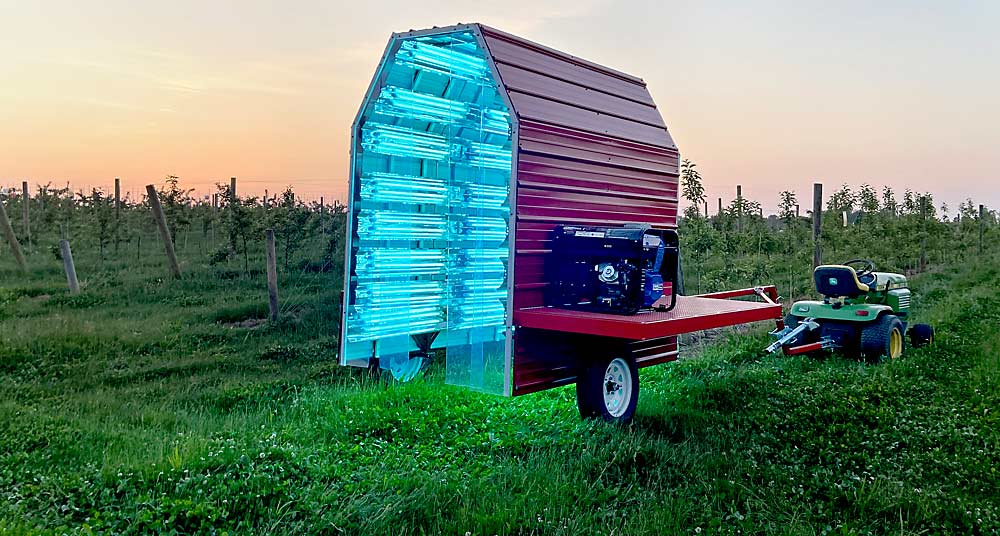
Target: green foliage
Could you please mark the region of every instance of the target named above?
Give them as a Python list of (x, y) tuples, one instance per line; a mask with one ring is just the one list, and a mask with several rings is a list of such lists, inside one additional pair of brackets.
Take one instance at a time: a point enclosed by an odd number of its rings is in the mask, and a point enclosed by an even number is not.
[(296, 202), (294, 193), (290, 186), (281, 195), (281, 202), (267, 213), (267, 221), (269, 226), (275, 230), (276, 236), (282, 244), (283, 256), (283, 266), (287, 270), (289, 266), (289, 258), (301, 248), (305, 239), (316, 234), (317, 228), (320, 223), (304, 205)]
[[(939, 343), (886, 365), (871, 366), (840, 357), (794, 358), (762, 356), (766, 327), (683, 341), (681, 362), (643, 369), (641, 403), (634, 424), (623, 429), (578, 420), (572, 386), (506, 400), (447, 386), (440, 364), (413, 384), (390, 384), (336, 363), (345, 216), (343, 204), (323, 211), (300, 203), (267, 207), (252, 198), (239, 200), (246, 228), (235, 236), (244, 264), (226, 257), (211, 266), (212, 233), (178, 228), (177, 244), (186, 276), (170, 281), (147, 208), (126, 199), (122, 233), (136, 249), (101, 260), (95, 220), (87, 206), (62, 204), (56, 195), (48, 207), (67, 224), (84, 292), (69, 296), (60, 264), (48, 249), (58, 241), (59, 228), (39, 228), (28, 277), (0, 255), (0, 510), (0, 533), (37, 533), (656, 534), (991, 534), (1000, 530), (996, 497), (1000, 489), (1000, 416), (1000, 319), (996, 305), (1000, 278), (1000, 230), (993, 212), (984, 219), (986, 254), (978, 255), (979, 214), (948, 222), (884, 209), (845, 228), (833, 214), (824, 214), (827, 259), (870, 255), (885, 269), (905, 270), (912, 266), (924, 231), (932, 269), (912, 277), (916, 320), (937, 325)], [(787, 296), (811, 295), (809, 226), (805, 218), (776, 223), (747, 212), (738, 233), (734, 214), (680, 220), (685, 261), (701, 292), (776, 282)], [(280, 232), (285, 210), (308, 214), (299, 246), (290, 249), (290, 267), (320, 264), (329, 270), (287, 270), (280, 279), (283, 322), (258, 323), (266, 314), (261, 230), (271, 224)], [(216, 219), (208, 202), (194, 200), (183, 206), (192, 222)], [(229, 246), (229, 229), (219, 229), (219, 241)]]
[(684, 211), (688, 218), (698, 217), (701, 213), (701, 209), (706, 199), (704, 186), (700, 175), (696, 168), (696, 164), (685, 158), (681, 163), (680, 172), (680, 179), (683, 198), (692, 204)]
[[(979, 255), (979, 210), (968, 200), (961, 205), (957, 219), (950, 222), (936, 211), (932, 194), (908, 191), (903, 206), (897, 208), (892, 188), (884, 188), (881, 202), (872, 186), (865, 184), (855, 194), (847, 184), (833, 194), (823, 215), (822, 242), (825, 262), (837, 262), (853, 258), (872, 258), (882, 270), (912, 273), (918, 270), (922, 250), (931, 264), (960, 262)], [(793, 191), (779, 193), (779, 219), (769, 221), (759, 217), (759, 202), (743, 197), (733, 200), (723, 214), (713, 217), (702, 226), (694, 216), (681, 218), (679, 224), (682, 246), (690, 284), (685, 290), (699, 292), (719, 291), (745, 284), (748, 277), (753, 285), (777, 283), (783, 294), (797, 297), (811, 294), (811, 218), (796, 218), (793, 213), (797, 199)], [(1000, 246), (996, 240), (992, 213), (983, 220), (983, 251)], [(843, 212), (856, 205), (860, 212), (851, 212), (848, 226), (843, 225)], [(877, 237), (884, 240), (865, 240), (861, 237)]]
[(155, 264), (126, 271), (116, 286), (86, 291), (100, 300), (38, 298), (60, 291), (57, 271), (17, 282), (6, 274), (0, 301), (13, 314), (0, 320), (0, 379), (6, 385), (0, 403), (0, 493), (0, 528), (6, 532), (103, 533), (318, 533), (333, 527), (350, 534), (493, 533), (577, 534), (582, 533), (990, 533), (1000, 528), (1000, 514), (993, 498), (1000, 485), (997, 420), (1000, 372), (996, 301), (1000, 268), (992, 261), (931, 272), (913, 280), (917, 316), (938, 326), (939, 344), (887, 365), (871, 366), (846, 359), (763, 357), (759, 351), (767, 339), (760, 330), (727, 336), (717, 344), (686, 344), (683, 362), (642, 370), (643, 394), (635, 423), (626, 429), (578, 420), (571, 387), (507, 400), (444, 386), (440, 368), (414, 383), (389, 385), (335, 364), (336, 340), (330, 333), (335, 274), (295, 275), (290, 284), (322, 288), (307, 303), (308, 314), (276, 329), (223, 326), (264, 313), (258, 283), (245, 279), (219, 280), (207, 266), (174, 283), (159, 282)]
[(194, 189), (183, 190), (179, 186), (179, 180), (177, 176), (170, 175), (165, 179), (166, 187), (157, 191), (172, 240), (176, 243), (178, 235), (192, 224), (191, 207), (193, 200), (190, 195)]
[(78, 194), (77, 206), (83, 210), (89, 227), (94, 233), (100, 253), (101, 261), (105, 260), (107, 247), (116, 235), (117, 227), (114, 217), (114, 199), (107, 197), (101, 190), (94, 188), (89, 195)]
[(853, 211), (857, 202), (857, 196), (846, 183), (841, 188), (830, 196), (827, 203), (827, 210), (836, 214), (846, 211), (849, 213)]
[(779, 193), (779, 216), (786, 225), (790, 225), (796, 216), (796, 209), (798, 202), (795, 192), (786, 190)]
[(878, 213), (880, 209), (880, 205), (877, 192), (872, 186), (866, 183), (862, 185), (858, 194), (858, 200), (862, 211), (868, 214), (874, 214)]

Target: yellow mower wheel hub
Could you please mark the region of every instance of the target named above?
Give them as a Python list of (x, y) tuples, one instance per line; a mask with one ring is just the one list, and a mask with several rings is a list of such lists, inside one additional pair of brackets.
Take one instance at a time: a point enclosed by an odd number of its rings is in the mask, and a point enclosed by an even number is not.
[(890, 335), (889, 356), (891, 359), (895, 359), (901, 356), (903, 352), (903, 335), (900, 329), (893, 329)]

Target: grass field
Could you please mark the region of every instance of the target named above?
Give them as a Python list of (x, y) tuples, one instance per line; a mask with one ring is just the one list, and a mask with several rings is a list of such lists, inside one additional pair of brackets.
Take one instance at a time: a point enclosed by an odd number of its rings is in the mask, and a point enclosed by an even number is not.
[(0, 533), (115, 533), (574, 534), (865, 534), (996, 534), (1000, 529), (1000, 263), (997, 256), (953, 267), (940, 267), (913, 280), (918, 317), (937, 325), (939, 342), (886, 365), (867, 365), (839, 357), (763, 357), (766, 326), (687, 350), (683, 362), (643, 370), (640, 406), (633, 426), (617, 428), (578, 419), (571, 387), (509, 400), (444, 386), (439, 370), (409, 384), (394, 385), (336, 365), (336, 274), (283, 274), (283, 322), (250, 329), (238, 322), (264, 316), (263, 278), (189, 262), (184, 279), (170, 282), (160, 261), (78, 261), (84, 288), (80, 295), (68, 296), (58, 261), (43, 251), (30, 256), (31, 276), (20, 275), (5, 251), (0, 266)]

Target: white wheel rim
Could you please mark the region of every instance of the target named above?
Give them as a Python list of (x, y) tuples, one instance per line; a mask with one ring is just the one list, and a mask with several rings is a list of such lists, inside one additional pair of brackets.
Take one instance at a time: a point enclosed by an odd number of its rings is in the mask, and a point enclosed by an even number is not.
[(629, 366), (623, 358), (616, 358), (610, 362), (606, 370), (602, 387), (603, 396), (605, 408), (611, 416), (615, 418), (620, 417), (625, 413), (630, 403), (633, 386), (633, 379)]

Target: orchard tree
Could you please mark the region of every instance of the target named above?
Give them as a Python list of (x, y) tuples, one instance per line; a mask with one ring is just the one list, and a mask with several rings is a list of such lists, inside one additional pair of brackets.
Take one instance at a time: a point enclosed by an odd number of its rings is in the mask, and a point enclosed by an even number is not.
[(751, 200), (745, 197), (741, 196), (740, 197), (734, 198), (727, 209), (730, 216), (739, 218), (740, 217), (746, 218), (752, 216), (757, 216), (758, 218), (761, 211), (761, 206), (760, 202)]
[(897, 215), (898, 211), (898, 205), (895, 196), (894, 190), (888, 186), (884, 186), (882, 192), (882, 206), (884, 211), (891, 216)]
[(335, 264), (343, 261), (344, 255), (344, 247), (347, 219), (347, 206), (336, 199), (330, 207), (328, 221), (328, 227), (324, 221), (324, 227), (327, 231), (328, 237), (323, 256), (323, 271), (325, 271)]
[(916, 195), (909, 189), (905, 189), (902, 206), (902, 213), (911, 215), (919, 213), (919, 202)]
[(880, 206), (877, 191), (870, 184), (864, 183), (860, 188), (858, 195), (858, 200), (862, 211), (868, 215), (872, 215), (878, 213), (880, 209)]
[(34, 198), (37, 203), (38, 207), (36, 214), (32, 216), (32, 222), (37, 221), (40, 228), (49, 228), (58, 227), (59, 209), (63, 198), (67, 193), (68, 189), (59, 189), (53, 188), (51, 182), (44, 185), (38, 185)]
[(794, 191), (785, 190), (779, 193), (779, 216), (783, 221), (787, 227), (793, 224), (795, 216), (795, 207), (798, 203), (797, 197)]
[(727, 252), (748, 253), (760, 249), (759, 230), (766, 226), (763, 225), (764, 220), (759, 216), (761, 207), (759, 202), (741, 196), (734, 199), (725, 210), (725, 217), (722, 222), (724, 231), (724, 247)]
[(191, 223), (190, 215), (191, 195), (193, 189), (184, 190), (179, 187), (179, 177), (170, 175), (165, 178), (166, 187), (158, 190), (158, 194), (171, 236), (171, 240), (175, 246), (179, 232), (188, 228)]
[(843, 184), (840, 189), (832, 195), (828, 201), (827, 210), (839, 214), (844, 211), (852, 212), (857, 202), (857, 197), (847, 184)]
[(309, 225), (311, 213), (300, 204), (296, 202), (295, 195), (290, 185), (281, 195), (280, 204), (271, 212), (273, 224), (283, 243), (283, 262), (285, 270), (288, 269), (291, 256), (300, 249), (304, 240), (314, 229), (315, 225)]
[(978, 214), (977, 208), (971, 198), (967, 198), (966, 200), (960, 203), (959, 208), (959, 216), (961, 220), (968, 220), (975, 219)]
[(229, 241), (224, 248), (217, 251), (213, 256), (213, 263), (228, 260), (231, 256), (242, 253), (244, 260), (244, 272), (249, 274), (249, 253), (248, 244), (250, 235), (256, 230), (252, 209), (257, 200), (253, 196), (241, 200), (230, 187), (230, 185), (216, 184), (219, 195), (225, 202), (225, 214), (222, 220), (223, 228)]
[(701, 212), (701, 208), (706, 200), (705, 191), (700, 175), (696, 168), (696, 164), (685, 158), (681, 165), (681, 172), (680, 176), (683, 196), (691, 205), (685, 209), (685, 217), (690, 218), (695, 218), (700, 216)]
[(116, 235), (117, 230), (114, 215), (114, 199), (104, 194), (102, 190), (93, 187), (90, 196), (81, 196), (81, 205), (86, 205), (88, 209), (92, 226), (96, 232), (101, 261), (105, 260), (106, 247)]

